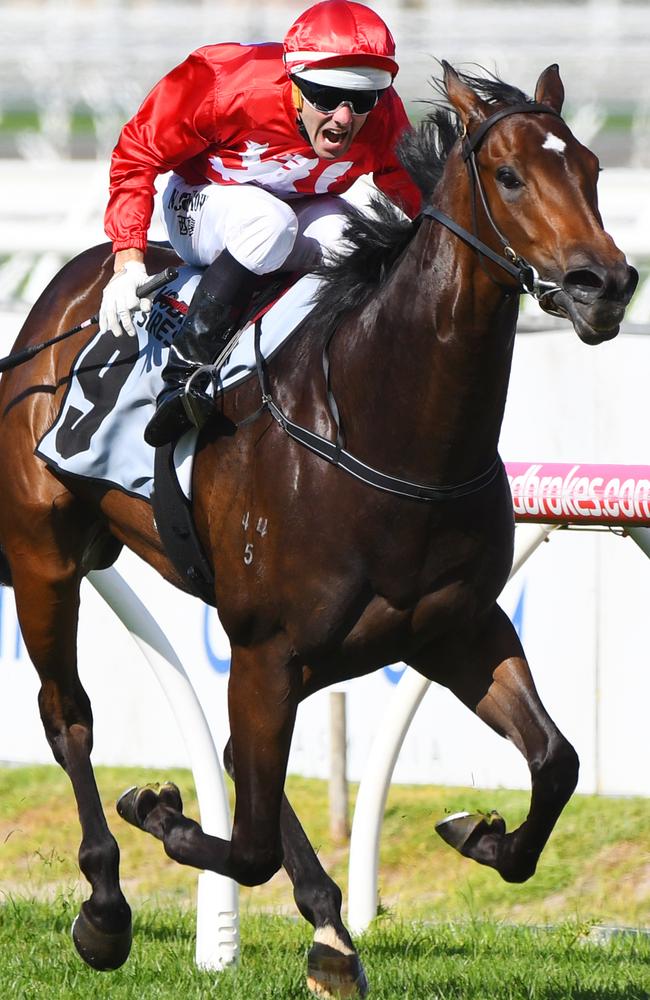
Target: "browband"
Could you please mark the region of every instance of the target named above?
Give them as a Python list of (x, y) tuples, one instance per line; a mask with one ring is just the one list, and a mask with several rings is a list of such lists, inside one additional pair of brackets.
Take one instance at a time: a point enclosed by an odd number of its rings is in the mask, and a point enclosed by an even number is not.
[(506, 107), (495, 113), (483, 121), (471, 135), (466, 134), (463, 140), (463, 157), (466, 161), (476, 150), (482, 141), (485, 135), (495, 123), (504, 118), (513, 114), (524, 113), (533, 113), (548, 114), (563, 120), (561, 115), (548, 105), (534, 102), (525, 102)]

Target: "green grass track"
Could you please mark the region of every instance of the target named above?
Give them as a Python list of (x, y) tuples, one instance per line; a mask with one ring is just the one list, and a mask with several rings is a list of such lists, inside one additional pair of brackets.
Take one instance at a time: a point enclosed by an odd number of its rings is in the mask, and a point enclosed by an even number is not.
[[(77, 907), (63, 895), (51, 903), (6, 900), (0, 911), (0, 996), (13, 1000), (128, 1000), (195, 1000), (300, 1000), (309, 996), (304, 984), (305, 958), (309, 943), (308, 927), (283, 916), (247, 916), (243, 921), (240, 967), (220, 973), (199, 971), (193, 962), (194, 916), (190, 911), (169, 907), (159, 911), (143, 910), (136, 915), (133, 951), (127, 964), (115, 972), (99, 973), (85, 967), (77, 957), (70, 938), (70, 925)], [(552, 930), (533, 930), (473, 921), (454, 925), (425, 925), (382, 919), (358, 941), (374, 1000), (394, 1000), (399, 997), (428, 1000), (648, 1000), (650, 993), (650, 942), (642, 935), (625, 935), (603, 944), (590, 942), (586, 927), (568, 923)]]
[[(522, 885), (507, 885), (494, 872), (460, 857), (434, 834), (435, 820), (459, 809), (499, 809), (511, 829), (525, 817), (529, 802), (528, 792), (417, 786), (391, 787), (382, 834), (380, 870), (381, 915), (357, 943), (371, 984), (370, 1000), (613, 1000), (650, 1000), (650, 799), (574, 795), (562, 816), (532, 879)], [(67, 776), (56, 766), (0, 767), (0, 1000), (155, 1000), (307, 998), (304, 980), (311, 930), (297, 915), (287, 877), (281, 872), (266, 885), (241, 891), (241, 965), (218, 975), (195, 968), (196, 871), (170, 862), (158, 842), (124, 823), (115, 812), (115, 799), (131, 784), (172, 778), (183, 791), (186, 814), (197, 817), (198, 809), (190, 771), (97, 767), (96, 773), (108, 821), (120, 844), (122, 885), (134, 912), (134, 943), (130, 960), (118, 972), (96, 973), (78, 959), (70, 937), (71, 923), (88, 891), (75, 863), (79, 840), (78, 820)], [(328, 835), (327, 782), (290, 777), (286, 789), (323, 863), (346, 894), (348, 848)], [(614, 926), (622, 929), (611, 936), (599, 929)], [(351, 808), (357, 788), (350, 787)]]

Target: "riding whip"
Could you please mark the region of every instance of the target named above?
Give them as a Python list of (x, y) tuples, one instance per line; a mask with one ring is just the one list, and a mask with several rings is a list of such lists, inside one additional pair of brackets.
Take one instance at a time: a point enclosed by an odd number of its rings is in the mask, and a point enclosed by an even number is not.
[[(0, 373), (12, 369), (27, 361), (43, 350), (99, 322), (99, 316), (95, 315), (76, 326), (42, 343), (30, 346), (16, 353), (0, 359)], [(169, 267), (152, 276), (135, 290), (139, 298), (145, 298), (153, 292), (176, 278), (179, 271), (173, 267)]]

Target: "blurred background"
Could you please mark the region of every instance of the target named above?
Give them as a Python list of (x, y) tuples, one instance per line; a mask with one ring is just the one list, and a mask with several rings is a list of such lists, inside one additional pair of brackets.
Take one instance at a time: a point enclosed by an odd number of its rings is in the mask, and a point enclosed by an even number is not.
[[(279, 40), (306, 4), (292, 0), (187, 0), (183, 3), (161, 0), (0, 0), (0, 174), (4, 195), (0, 201), (0, 310), (4, 316), (1, 337), (15, 333), (28, 306), (66, 258), (103, 238), (102, 216), (107, 192), (107, 163), (122, 124), (133, 114), (152, 85), (197, 46), (211, 42)], [(540, 71), (553, 61), (559, 64), (567, 92), (566, 113), (577, 135), (596, 150), (606, 170), (600, 187), (612, 230), (627, 252), (639, 259), (645, 278), (650, 206), (650, 13), (647, 0), (539, 0), (533, 3), (481, 0), (407, 0), (375, 5), (394, 32), (401, 69), (396, 83), (413, 120), (422, 115), (432, 94), (428, 82), (442, 58), (467, 69), (484, 67), (531, 94)], [(650, 313), (650, 288), (641, 288), (629, 317), (645, 323)]]
[[(281, 39), (292, 21), (307, 4), (293, 0), (187, 0), (183, 3), (159, 0), (6, 0), (0, 3), (3, 59), (0, 67), (1, 155), (28, 159), (48, 157), (107, 157), (121, 126), (157, 79), (199, 45), (226, 40), (252, 42)], [(428, 97), (427, 78), (436, 72), (436, 60), (443, 58), (455, 64), (477, 63), (530, 92), (542, 67), (557, 61), (565, 81), (569, 111), (589, 121), (589, 132), (605, 165), (650, 166), (650, 13), (647, 2), (636, 0), (541, 0), (529, 3), (487, 0), (406, 0), (400, 3), (374, 4), (395, 34), (400, 65), (398, 88), (413, 114), (418, 115), (417, 100)]]

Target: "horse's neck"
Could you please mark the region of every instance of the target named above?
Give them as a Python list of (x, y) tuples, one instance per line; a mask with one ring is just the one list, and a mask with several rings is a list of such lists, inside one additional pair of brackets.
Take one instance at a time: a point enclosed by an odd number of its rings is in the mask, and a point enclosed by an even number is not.
[[(354, 377), (356, 388), (351, 397), (356, 435), (369, 437), (362, 445), (365, 454), (403, 473), (447, 481), (473, 477), (490, 464), (496, 452), (506, 399), (517, 310), (517, 296), (508, 296), (484, 273), (477, 255), (439, 223), (426, 219), (380, 296), (362, 313), (361, 338), (355, 338), (355, 349), (346, 355), (348, 394)], [(453, 194), (441, 199), (444, 211), (470, 229), (472, 221), (454, 200)], [(370, 418), (360, 421), (359, 409)], [(349, 355), (357, 355), (358, 365)]]

